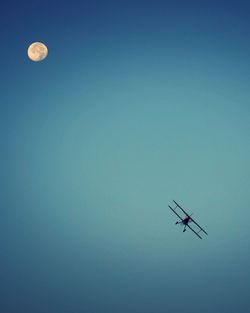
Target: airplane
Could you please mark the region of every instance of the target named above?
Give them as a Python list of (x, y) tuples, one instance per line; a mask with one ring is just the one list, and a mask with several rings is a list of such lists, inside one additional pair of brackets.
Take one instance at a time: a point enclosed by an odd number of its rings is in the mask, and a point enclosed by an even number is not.
[[(198, 234), (201, 232), (206, 233), (204, 234), (208, 235), (206, 231), (196, 222), (194, 220), (191, 216), (192, 214), (189, 215), (174, 199), (173, 201), (175, 204), (176, 205), (174, 209), (169, 205), (168, 205), (171, 210), (179, 217), (181, 221), (178, 221), (174, 224), (179, 224), (184, 225), (183, 233), (184, 231), (185, 233), (187, 227), (193, 231), (201, 240), (203, 238)], [(185, 216), (183, 219), (176, 211), (177, 208), (181, 210), (185, 215)], [(197, 231), (188, 224), (192, 222), (198, 227), (199, 230)]]

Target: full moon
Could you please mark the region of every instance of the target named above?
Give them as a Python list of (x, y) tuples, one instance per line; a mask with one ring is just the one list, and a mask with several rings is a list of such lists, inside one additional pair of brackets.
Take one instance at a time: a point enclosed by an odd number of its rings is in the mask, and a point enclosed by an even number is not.
[(45, 44), (44, 44), (40, 42), (34, 42), (28, 47), (28, 51), (27, 52), (28, 56), (31, 60), (36, 62), (44, 60), (47, 56), (48, 54), (48, 49)]

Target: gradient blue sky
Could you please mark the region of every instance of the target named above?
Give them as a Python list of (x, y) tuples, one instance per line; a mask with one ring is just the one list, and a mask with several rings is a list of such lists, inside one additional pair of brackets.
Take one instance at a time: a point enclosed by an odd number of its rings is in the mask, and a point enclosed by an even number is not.
[[(0, 81), (1, 173), (0, 183), (1, 211), (0, 225), (1, 245), (1, 284), (0, 311), (6, 313), (101, 313), (128, 312), (215, 313), (250, 312), (249, 292), (250, 286), (250, 260), (249, 237), (250, 203), (250, 102), (250, 4), (246, 1), (74, 1), (11, 1), (1, 5), (0, 31), (1, 35)], [(210, 234), (202, 241), (189, 231), (182, 233), (181, 228), (174, 225), (176, 218), (168, 208), (173, 198), (180, 202)], [(26, 53), (28, 45), (34, 41), (42, 41), (49, 47), (49, 55), (45, 61), (36, 63), (29, 60)]]

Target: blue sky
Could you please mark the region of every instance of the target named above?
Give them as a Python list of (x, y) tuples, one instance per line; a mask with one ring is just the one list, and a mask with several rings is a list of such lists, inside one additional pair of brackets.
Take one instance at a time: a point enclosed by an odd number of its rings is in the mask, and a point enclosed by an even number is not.
[[(1, 49), (1, 99), (0, 103), (1, 151), (1, 259), (1, 290), (0, 311), (11, 313), (34, 312), (39, 313), (76, 312), (150, 312), (193, 313), (230, 312), (246, 313), (249, 309), (248, 291), (250, 286), (249, 214), (250, 150), (249, 68), (250, 64), (250, 7), (247, 2), (165, 1), (62, 1), (27, 1), (23, 3), (13, 1), (2, 6), (0, 25), (3, 45)], [(173, 198), (184, 206), (207, 231), (209, 235), (202, 240), (174, 225), (176, 218), (168, 208)], [(48, 46), (49, 52), (47, 59), (36, 64), (27, 58), (27, 48), (32, 41), (42, 41)]]

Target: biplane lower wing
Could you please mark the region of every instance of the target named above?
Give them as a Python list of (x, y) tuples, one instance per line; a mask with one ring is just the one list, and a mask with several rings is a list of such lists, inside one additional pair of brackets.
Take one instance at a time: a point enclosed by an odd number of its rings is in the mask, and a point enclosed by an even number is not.
[(183, 220), (183, 219), (173, 208), (169, 205), (168, 205), (171, 210), (179, 217), (182, 222)]
[(195, 231), (191, 226), (187, 224), (186, 226), (190, 229), (201, 239), (203, 238), (198, 234), (199, 233)]
[(191, 218), (191, 221), (199, 227), (201, 231), (202, 231), (207, 235), (208, 235), (206, 231), (196, 222)]
[(186, 216), (188, 216), (188, 213), (177, 203), (174, 199), (173, 201), (176, 205), (178, 207), (183, 211)]

